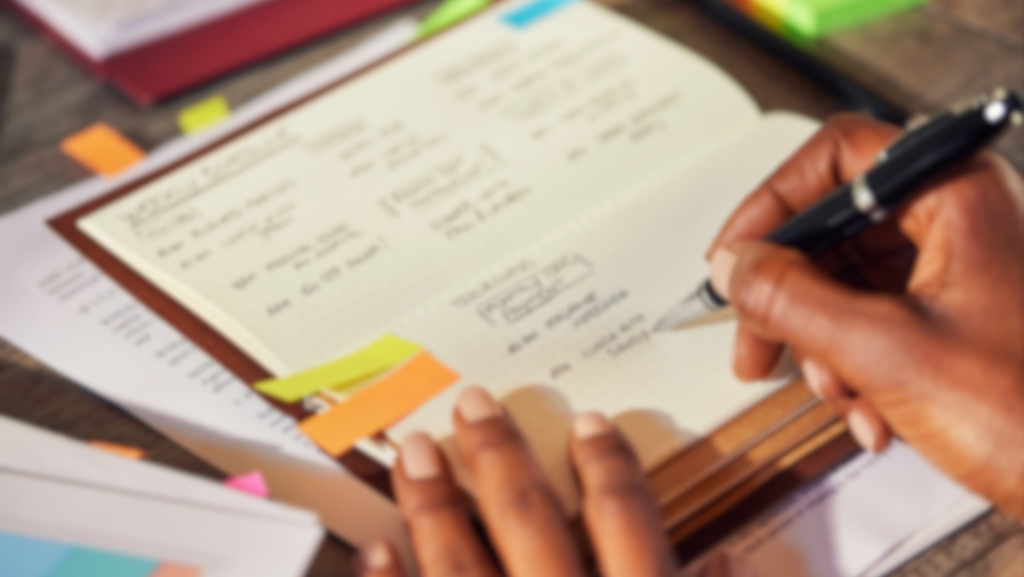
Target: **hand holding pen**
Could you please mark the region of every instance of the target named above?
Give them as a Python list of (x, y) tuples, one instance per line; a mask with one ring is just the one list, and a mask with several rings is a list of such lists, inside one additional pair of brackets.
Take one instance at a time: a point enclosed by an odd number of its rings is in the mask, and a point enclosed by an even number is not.
[[(882, 223), (865, 229), (813, 263), (804, 252), (761, 240), (835, 191), (873, 168), (881, 152), (901, 135), (897, 128), (850, 114), (834, 119), (758, 189), (734, 213), (710, 249), (713, 290), (732, 305), (740, 322), (735, 342), (734, 369), (743, 380), (763, 378), (773, 367), (785, 343), (791, 346), (811, 389), (836, 407), (861, 445), (875, 452), (885, 447), (894, 432), (952, 477), (1020, 519), (1024, 519), (1024, 378), (1024, 181), (1004, 159), (990, 153), (963, 152), (967, 159), (934, 180), (919, 183), (901, 206), (881, 206), (892, 215)], [(1008, 109), (1007, 124), (1020, 104)]]

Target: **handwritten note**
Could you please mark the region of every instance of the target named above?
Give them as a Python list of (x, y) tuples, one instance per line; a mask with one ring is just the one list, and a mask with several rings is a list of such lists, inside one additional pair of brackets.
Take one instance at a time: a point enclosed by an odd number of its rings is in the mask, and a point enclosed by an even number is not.
[(85, 218), (79, 224), (85, 232), (195, 312), (279, 378), (335, 360), (452, 288), (603, 206), (641, 190), (670, 167), (690, 164), (758, 121), (756, 106), (732, 81), (699, 58), (593, 3), (565, 4), (527, 31), (511, 28), (500, 20), (510, 9), (506, 4), (481, 14), (396, 59), (261, 126)]
[(145, 152), (113, 128), (105, 123), (98, 123), (63, 140), (60, 147), (63, 152), (89, 169), (108, 178), (116, 176), (145, 158)]
[(382, 431), (457, 381), (460, 377), (425, 351), (380, 381), (357, 393), (347, 400), (324, 413), (308, 419), (300, 424), (300, 429), (325, 451), (334, 456), (339, 456), (350, 449), (358, 440)]
[(306, 396), (327, 389), (342, 390), (346, 386), (387, 370), (407, 360), (422, 350), (420, 346), (392, 335), (385, 335), (366, 347), (352, 354), (322, 366), (286, 378), (256, 383), (255, 388), (262, 393), (288, 403), (297, 402)]

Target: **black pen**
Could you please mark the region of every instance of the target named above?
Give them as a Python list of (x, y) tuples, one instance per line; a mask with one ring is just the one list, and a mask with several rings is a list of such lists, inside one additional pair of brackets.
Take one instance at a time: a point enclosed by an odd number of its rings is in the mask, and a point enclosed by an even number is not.
[[(1020, 125), (1024, 120), (1021, 99), (1016, 95), (1001, 88), (992, 93), (952, 107), (949, 111), (911, 130), (880, 155), (878, 162), (871, 170), (839, 188), (805, 211), (795, 216), (767, 237), (768, 241), (797, 249), (812, 258), (818, 257), (871, 226), (880, 223), (912, 197), (924, 183), (940, 176), (944, 172), (971, 157), (987, 145), (1008, 127)], [(656, 332), (684, 328), (728, 306), (728, 302), (715, 292), (709, 280), (704, 280), (695, 292), (666, 314), (657, 324)]]

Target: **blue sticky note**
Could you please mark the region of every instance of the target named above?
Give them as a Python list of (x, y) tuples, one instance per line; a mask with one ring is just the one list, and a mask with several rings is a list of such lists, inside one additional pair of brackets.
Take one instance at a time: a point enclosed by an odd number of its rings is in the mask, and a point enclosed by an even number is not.
[(53, 568), (57, 566), (64, 558), (70, 554), (73, 548), (70, 546), (29, 537), (0, 532), (0, 575), (7, 577), (47, 577)]
[(83, 548), (75, 548), (49, 573), (44, 577), (74, 577), (91, 576), (114, 577), (148, 577), (156, 570), (160, 563), (154, 560)]
[(516, 28), (526, 28), (543, 19), (549, 16), (560, 9), (580, 0), (536, 0), (505, 15), (502, 19), (506, 24)]

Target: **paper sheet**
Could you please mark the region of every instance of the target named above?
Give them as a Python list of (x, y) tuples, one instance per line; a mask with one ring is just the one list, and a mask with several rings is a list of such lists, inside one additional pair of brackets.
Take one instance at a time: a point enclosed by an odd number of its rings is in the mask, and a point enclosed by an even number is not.
[[(195, 152), (290, 102), (295, 101), (403, 47), (416, 38), (418, 23), (405, 19), (375, 35), (351, 51), (327, 62), (238, 109), (229, 121), (194, 137), (175, 140), (152, 152), (146, 161), (111, 181), (95, 178), (0, 218), (0, 334), (35, 357), (125, 409), (187, 449), (232, 475), (259, 469), (265, 474), (279, 499), (317, 510), (330, 530), (355, 545), (382, 536), (394, 543), (408, 564), (412, 560), (405, 530), (394, 505), (315, 450), (294, 428), (294, 422), (266, 404), (216, 364), (86, 262), (44, 224), (46, 220)], [(117, 327), (104, 326), (92, 307), (86, 312), (79, 307), (94, 302), (115, 311), (133, 312), (135, 327), (146, 327), (132, 336), (151, 335), (141, 344)], [(50, 275), (71, 273), (76, 280), (55, 294), (74, 293), (74, 298), (55, 297), (39, 287)], [(158, 359), (159, 344), (174, 347), (175, 357)], [(117, 360), (97, 364), (96, 359)]]
[(276, 376), (282, 377), (327, 363), (366, 344), (417, 307), (514, 252), (557, 231), (569, 221), (629, 191), (667, 165), (697, 161), (756, 124), (760, 115), (749, 97), (724, 73), (690, 52), (594, 4), (584, 1), (565, 6), (523, 32), (504, 23), (503, 16), (528, 2), (501, 5), (336, 90), (314, 100), (80, 220), (81, 229), (218, 330)]
[[(759, 577), (877, 577), (876, 567), (888, 559), (890, 569), (894, 567), (893, 553), (938, 522), (948, 531), (956, 527), (945, 521), (952, 509), (964, 510), (981, 501), (942, 474), (906, 445), (898, 442), (879, 456), (863, 454), (771, 510), (716, 550), (745, 558)], [(930, 541), (916, 540), (917, 547), (902, 549), (902, 561), (929, 545)], [(701, 564), (698, 560), (680, 577), (698, 576)]]
[(790, 114), (772, 113), (741, 139), (694, 167), (674, 166), (648, 176), (658, 184), (568, 225), (564, 234), (527, 248), (419, 312), (416, 317), (393, 327), (396, 333), (423, 344), (444, 363), (459, 370), (464, 379), (390, 430), (397, 439), (414, 430), (424, 430), (441, 439), (451, 436), (451, 408), (457, 395), (469, 384), (483, 385), (504, 401), (532, 443), (569, 511), (575, 510), (576, 492), (566, 453), (571, 416), (586, 411), (601, 411), (613, 419), (633, 444), (644, 468), (652, 469), (695, 439), (705, 436), (776, 390), (780, 383), (741, 384), (732, 373), (730, 359), (735, 323), (729, 322), (665, 334), (652, 334), (653, 323), (708, 274), (703, 254), (723, 222), (740, 201), (817, 130), (817, 123)]
[(202, 567), (206, 577), (248, 577), (265, 574), (301, 577), (324, 535), (314, 513), (239, 494), (202, 479), (149, 463), (132, 461), (91, 449), (87, 445), (4, 418), (0, 420), (0, 494), (18, 496), (0, 500), (0, 530), (126, 554)]

